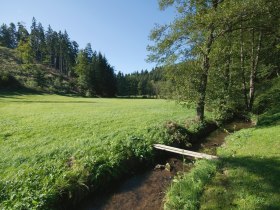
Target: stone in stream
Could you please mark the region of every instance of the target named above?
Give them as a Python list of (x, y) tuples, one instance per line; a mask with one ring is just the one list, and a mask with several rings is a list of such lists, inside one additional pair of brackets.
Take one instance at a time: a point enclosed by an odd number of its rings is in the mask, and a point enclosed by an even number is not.
[(161, 170), (165, 169), (165, 165), (157, 164), (154, 169), (154, 170), (161, 169)]
[(161, 170), (166, 170), (170, 172), (171, 170), (171, 166), (168, 162), (164, 165), (158, 164), (154, 167), (154, 170), (160, 169)]
[(166, 163), (165, 167), (165, 171), (166, 170), (170, 172), (171, 171), (171, 167), (169, 163)]

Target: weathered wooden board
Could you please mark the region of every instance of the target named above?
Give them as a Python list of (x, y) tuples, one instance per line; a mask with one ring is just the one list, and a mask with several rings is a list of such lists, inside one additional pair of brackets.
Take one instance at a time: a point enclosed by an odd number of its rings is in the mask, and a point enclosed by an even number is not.
[(195, 152), (191, 151), (178, 148), (168, 146), (160, 144), (155, 144), (152, 146), (157, 149), (171, 152), (184, 155), (193, 157), (197, 158), (212, 159), (216, 159), (219, 157), (215, 156), (202, 153)]

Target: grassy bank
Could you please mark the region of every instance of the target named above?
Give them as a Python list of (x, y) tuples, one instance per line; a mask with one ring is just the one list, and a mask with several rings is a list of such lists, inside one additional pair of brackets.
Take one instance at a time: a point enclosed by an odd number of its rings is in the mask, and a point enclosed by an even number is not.
[(167, 120), (182, 121), (188, 117), (194, 117), (194, 110), (188, 111), (172, 102), (161, 100), (153, 100), (103, 99), (94, 99), (53, 95), (15, 94), (0, 94), (0, 172), (0, 209), (41, 209), (48, 208), (63, 196), (77, 201), (89, 188), (96, 188), (109, 179), (116, 177), (130, 169), (124, 163), (129, 159), (135, 158), (139, 160), (151, 157), (152, 143), (168, 141), (168, 136), (163, 125)]
[(216, 162), (204, 160), (196, 162), (193, 169), (189, 172), (182, 175), (178, 175), (174, 180), (166, 195), (164, 209), (187, 209), (189, 210), (194, 209), (198, 209), (199, 205), (199, 199), (205, 185), (211, 177), (215, 172), (217, 167)]
[[(241, 130), (228, 137), (224, 146), (218, 149), (217, 155), (221, 157), (218, 162), (198, 161), (190, 173), (176, 179), (172, 186), (167, 193), (165, 207), (167, 209), (263, 209), (279, 209), (280, 183), (279, 179), (280, 169), (280, 152), (279, 154), (280, 145), (279, 141), (280, 137), (280, 111), (275, 109), (259, 117), (258, 124), (255, 128)], [(213, 179), (209, 178), (214, 175)]]
[(280, 195), (280, 183), (279, 179), (280, 169), (280, 119), (279, 113), (269, 113), (261, 116), (258, 127), (241, 131), (234, 134), (227, 139), (226, 147), (220, 148), (218, 153), (222, 158), (222, 166), (210, 184), (206, 186), (206, 189), (201, 199), (201, 209), (280, 209), (279, 197)]

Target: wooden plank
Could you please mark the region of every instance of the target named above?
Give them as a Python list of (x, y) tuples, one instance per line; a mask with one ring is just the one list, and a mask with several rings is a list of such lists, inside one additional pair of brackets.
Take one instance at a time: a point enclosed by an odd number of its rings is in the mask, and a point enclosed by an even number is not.
[(191, 151), (178, 148), (168, 146), (160, 144), (155, 144), (152, 146), (157, 149), (171, 152), (184, 155), (193, 157), (197, 158), (212, 159), (216, 159), (219, 157), (215, 156), (202, 153), (195, 152)]

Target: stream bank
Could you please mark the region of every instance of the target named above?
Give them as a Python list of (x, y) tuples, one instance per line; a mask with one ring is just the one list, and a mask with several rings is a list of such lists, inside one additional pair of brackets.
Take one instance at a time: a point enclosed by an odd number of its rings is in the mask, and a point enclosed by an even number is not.
[[(193, 158), (184, 157), (170, 153), (168, 153), (166, 158), (157, 162), (154, 166), (145, 171), (120, 182), (110, 187), (99, 194), (94, 194), (88, 197), (78, 205), (76, 209), (93, 210), (132, 209), (138, 210), (143, 209), (150, 210), (163, 209), (163, 202), (166, 190), (167, 190), (176, 174), (188, 172), (193, 166)], [(191, 149), (192, 150), (215, 155), (217, 147), (221, 146), (224, 142), (225, 137), (231, 133), (240, 129), (252, 127), (252, 124), (248, 122), (234, 122), (229, 124), (212, 132), (205, 138), (198, 139)]]

